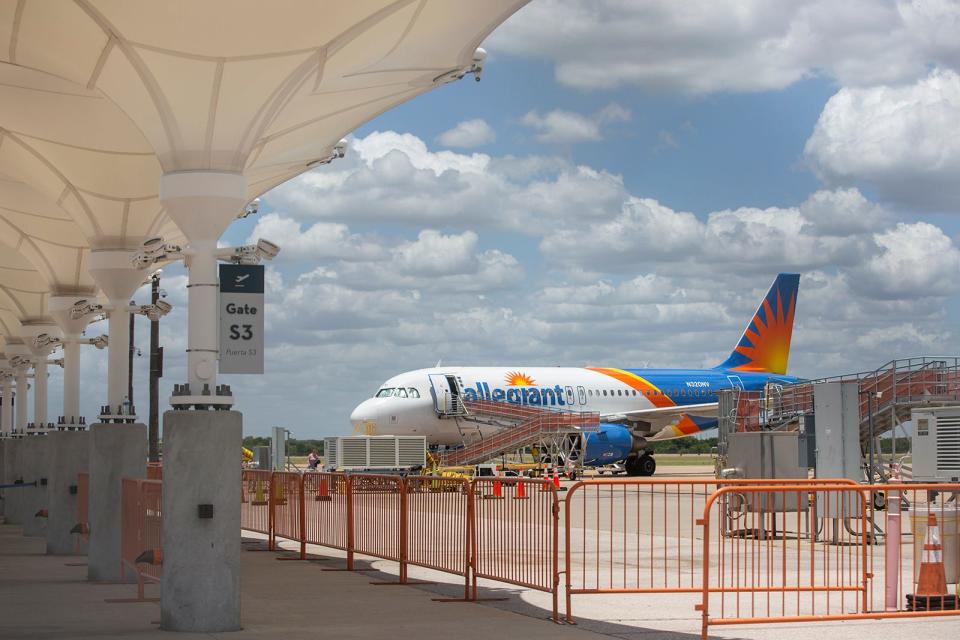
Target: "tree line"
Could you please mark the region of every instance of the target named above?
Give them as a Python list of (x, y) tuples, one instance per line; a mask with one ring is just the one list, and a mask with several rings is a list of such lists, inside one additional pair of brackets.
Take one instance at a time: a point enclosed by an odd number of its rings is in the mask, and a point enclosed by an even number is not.
[[(324, 452), (324, 441), (320, 439), (287, 439), (287, 454), (291, 456), (305, 456), (309, 454), (311, 450), (315, 450), (322, 456)], [(243, 438), (243, 446), (252, 450), (256, 447), (261, 446), (270, 446), (272, 438), (263, 436), (248, 436)]]

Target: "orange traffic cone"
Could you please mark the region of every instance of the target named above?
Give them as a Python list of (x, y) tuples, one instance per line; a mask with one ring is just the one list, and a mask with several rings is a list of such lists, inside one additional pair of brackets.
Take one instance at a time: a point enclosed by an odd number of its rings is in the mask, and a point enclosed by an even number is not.
[(928, 517), (927, 529), (922, 552), (916, 593), (907, 595), (907, 610), (920, 611), (953, 610), (957, 609), (957, 595), (947, 594), (947, 589), (942, 546), (939, 535), (939, 529), (935, 513), (929, 512)]
[(489, 499), (503, 499), (502, 490), (502, 484), (500, 480), (494, 480), (492, 487), (492, 495), (486, 495), (485, 497)]
[(526, 495), (525, 484), (521, 475), (521, 478), (516, 486), (516, 490), (515, 499), (528, 499), (528, 496)]
[(315, 500), (318, 501), (331, 501), (332, 499), (329, 493), (327, 480), (325, 477), (321, 477), (319, 481), (318, 491)]
[(553, 481), (553, 485), (556, 491), (566, 491), (566, 488), (561, 486), (560, 481), (560, 475), (557, 467), (554, 467)]

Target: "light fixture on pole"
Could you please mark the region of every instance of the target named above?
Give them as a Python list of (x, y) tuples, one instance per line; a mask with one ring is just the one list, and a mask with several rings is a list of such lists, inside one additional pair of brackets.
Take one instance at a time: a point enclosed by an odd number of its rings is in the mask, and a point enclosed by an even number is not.
[(307, 167), (312, 168), (318, 166), (326, 165), (331, 163), (335, 160), (344, 158), (349, 144), (346, 139), (342, 139), (331, 148), (329, 155), (327, 155), (307, 163)]
[(487, 59), (487, 52), (482, 48), (476, 48), (470, 64), (464, 67), (452, 70), (444, 73), (434, 78), (434, 82), (438, 84), (444, 84), (460, 80), (469, 74), (473, 74), (476, 82), (480, 82), (483, 69)]
[(86, 299), (81, 299), (74, 303), (70, 310), (70, 318), (76, 320), (91, 316), (102, 316), (99, 318), (94, 318), (92, 321), (100, 320), (104, 314), (104, 310), (102, 305), (96, 303), (92, 303)]

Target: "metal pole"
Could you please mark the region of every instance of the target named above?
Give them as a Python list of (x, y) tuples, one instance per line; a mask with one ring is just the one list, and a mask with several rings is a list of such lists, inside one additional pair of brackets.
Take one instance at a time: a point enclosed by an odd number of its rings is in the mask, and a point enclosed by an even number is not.
[[(162, 374), (161, 353), (159, 345), (159, 318), (150, 322), (150, 366), (149, 387), (148, 458), (150, 462), (160, 462), (159, 441), (159, 424), (158, 419), (159, 397), (159, 379)], [(160, 272), (158, 271), (151, 275), (151, 304), (156, 305), (159, 299), (159, 290)]]
[(870, 440), (869, 445), (869, 462), (868, 483), (872, 485), (874, 481), (875, 449), (875, 439), (873, 417), (872, 406), (873, 392), (868, 394), (868, 420), (869, 436)]
[(134, 314), (130, 313), (129, 316), (129, 338), (128, 361), (128, 383), (127, 398), (131, 406), (134, 404), (133, 387), (133, 375), (134, 353), (135, 349), (134, 340), (135, 329), (134, 318)]

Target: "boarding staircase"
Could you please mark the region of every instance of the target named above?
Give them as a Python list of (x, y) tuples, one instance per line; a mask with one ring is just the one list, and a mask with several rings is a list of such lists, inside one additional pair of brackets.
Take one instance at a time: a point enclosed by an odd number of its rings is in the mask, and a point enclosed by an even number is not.
[(460, 398), (458, 419), (499, 427), (499, 431), (493, 435), (473, 441), (460, 448), (438, 454), (439, 462), (445, 466), (463, 466), (476, 464), (547, 440), (598, 431), (600, 420), (599, 413), (559, 411), (548, 408), (513, 404), (487, 400), (469, 400)]
[(860, 399), (860, 439), (865, 443), (872, 433), (876, 436), (882, 435), (908, 420), (913, 409), (934, 406), (960, 405), (960, 357), (920, 357), (916, 358), (893, 360), (875, 370), (807, 381), (781, 387), (769, 387), (763, 392), (738, 392), (730, 407), (736, 425), (733, 431), (782, 430), (796, 430), (803, 415), (812, 413), (814, 409), (814, 385), (826, 382), (849, 382), (858, 384)]

